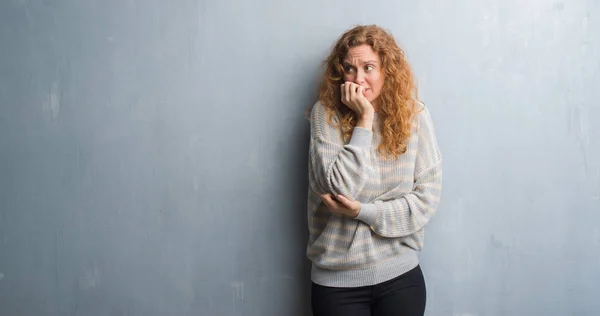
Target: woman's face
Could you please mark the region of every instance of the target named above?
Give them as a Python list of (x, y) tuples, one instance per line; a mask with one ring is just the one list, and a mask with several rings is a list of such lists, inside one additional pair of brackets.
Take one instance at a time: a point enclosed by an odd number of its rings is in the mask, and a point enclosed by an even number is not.
[(384, 77), (381, 70), (381, 62), (377, 53), (373, 51), (370, 45), (365, 44), (363, 45), (354, 47), (349, 50), (347, 55), (344, 60), (343, 66), (344, 70), (344, 81), (348, 81), (353, 82), (365, 88), (364, 95), (371, 104), (375, 107), (378, 98), (382, 90), (384, 82)]

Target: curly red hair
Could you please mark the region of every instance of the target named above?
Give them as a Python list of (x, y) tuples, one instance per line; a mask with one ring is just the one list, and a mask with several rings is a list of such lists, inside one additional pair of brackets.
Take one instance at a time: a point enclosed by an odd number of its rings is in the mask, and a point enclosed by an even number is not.
[(378, 111), (381, 121), (382, 141), (377, 150), (385, 157), (397, 157), (407, 151), (405, 142), (410, 136), (412, 115), (416, 112), (417, 94), (417, 89), (410, 66), (406, 60), (404, 52), (396, 43), (394, 37), (387, 31), (375, 25), (367, 25), (365, 26), (357, 26), (345, 32), (337, 41), (324, 63), (325, 69), (318, 93), (319, 100), (329, 112), (329, 122), (333, 123), (332, 118), (336, 112), (340, 114), (340, 123), (345, 140), (348, 141), (357, 122), (356, 114), (341, 102), (340, 85), (343, 81), (344, 70), (343, 61), (350, 48), (367, 44), (378, 54), (381, 60), (384, 83), (381, 93), (378, 98)]

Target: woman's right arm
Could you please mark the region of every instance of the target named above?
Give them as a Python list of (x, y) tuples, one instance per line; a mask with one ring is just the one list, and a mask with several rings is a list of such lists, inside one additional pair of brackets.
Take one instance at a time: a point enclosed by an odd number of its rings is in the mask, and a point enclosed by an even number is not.
[(320, 195), (330, 193), (334, 196), (342, 195), (350, 199), (355, 200), (364, 187), (368, 178), (368, 173), (371, 168), (370, 157), (371, 144), (373, 136), (372, 128), (373, 114), (369, 113), (361, 118), (354, 129), (349, 144), (344, 144), (341, 128), (332, 126), (328, 122), (328, 115), (323, 105), (317, 101), (311, 112), (310, 120), (311, 124), (311, 133), (309, 154), (310, 158), (309, 165), (312, 175), (309, 179), (311, 188)]

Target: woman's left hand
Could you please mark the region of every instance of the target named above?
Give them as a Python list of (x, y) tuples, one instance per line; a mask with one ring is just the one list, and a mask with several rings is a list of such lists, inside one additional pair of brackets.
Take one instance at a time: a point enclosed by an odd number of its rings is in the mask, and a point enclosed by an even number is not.
[(341, 195), (338, 195), (336, 200), (333, 195), (328, 193), (321, 196), (322, 200), (329, 209), (330, 211), (344, 215), (354, 218), (360, 213), (361, 203), (357, 201), (353, 201)]

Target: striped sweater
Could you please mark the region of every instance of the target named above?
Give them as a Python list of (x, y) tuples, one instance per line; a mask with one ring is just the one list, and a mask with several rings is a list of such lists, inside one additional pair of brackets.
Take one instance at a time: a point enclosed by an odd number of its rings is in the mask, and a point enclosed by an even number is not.
[[(381, 141), (380, 127), (377, 113), (374, 118), (373, 131), (359, 127), (354, 128), (351, 139), (345, 144), (340, 128), (330, 125), (324, 106), (318, 101), (310, 113), (311, 134), (309, 152), (308, 224), (309, 232), (307, 255), (312, 262), (311, 280), (317, 284), (335, 287), (354, 287), (372, 285), (387, 281), (408, 271), (418, 265), (417, 251), (423, 248), (424, 228), (436, 211), (441, 196), (442, 160), (430, 114), (425, 106), (414, 117), (410, 139), (407, 143), (407, 151), (397, 158), (386, 159), (379, 154), (378, 147)], [(319, 197), (324, 193), (341, 194), (350, 199), (361, 202), (361, 208), (357, 218), (352, 218), (330, 212)], [(338, 123), (338, 117), (334, 116), (334, 124)]]

